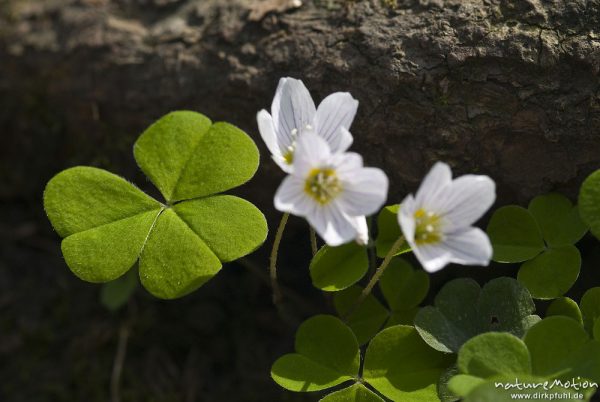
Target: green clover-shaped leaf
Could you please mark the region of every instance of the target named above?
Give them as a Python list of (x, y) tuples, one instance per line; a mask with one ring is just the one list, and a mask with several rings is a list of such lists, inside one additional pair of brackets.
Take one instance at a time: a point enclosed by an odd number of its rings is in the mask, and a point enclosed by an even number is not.
[[(353, 331), (360, 345), (364, 345), (376, 335), (390, 317), (390, 312), (370, 293), (362, 304), (357, 307), (347, 320), (347, 324)], [(363, 289), (362, 287), (355, 285), (341, 292), (336, 293), (334, 297), (334, 306), (337, 312), (342, 318), (348, 314), (349, 310), (353, 308)]]
[(551, 247), (570, 245), (577, 243), (585, 234), (588, 229), (587, 225), (583, 222), (580, 216), (578, 207), (573, 205), (570, 200), (561, 194), (552, 193), (535, 197), (529, 204), (528, 209), (535, 219), (538, 224), (545, 242)]
[(531, 325), (540, 319), (532, 314), (535, 310), (535, 306), (527, 289), (514, 279), (505, 277), (492, 280), (481, 289), (479, 285), (471, 279), (456, 279), (446, 284), (435, 298), (434, 306), (425, 307), (420, 310), (415, 318), (415, 326), (422, 337), (431, 347), (442, 352), (451, 353), (456, 353), (467, 340), (481, 333), (492, 331), (508, 332), (520, 337), (524, 334)]
[(205, 116), (192, 112), (173, 112), (162, 118), (145, 131), (135, 144), (134, 151), (136, 161), (165, 197), (165, 204), (153, 199), (122, 178), (103, 170), (90, 167), (77, 167), (68, 169), (58, 174), (48, 183), (44, 195), (44, 205), (49, 218), (56, 231), (63, 237), (62, 249), (67, 265), (81, 279), (92, 282), (107, 282), (120, 277), (138, 261), (141, 282), (148, 291), (158, 297), (168, 299), (182, 296), (202, 285), (219, 271), (223, 262), (232, 261), (256, 249), (266, 239), (267, 227), (263, 214), (249, 202), (233, 196), (214, 194), (238, 186), (251, 178), (258, 166), (258, 150), (250, 138), (240, 130), (226, 123), (212, 123)]
[[(416, 270), (406, 261), (397, 257), (392, 260), (388, 266), (379, 283), (383, 295), (389, 309), (384, 306), (371, 293), (365, 300), (352, 314), (348, 319), (348, 325), (352, 328), (361, 346), (367, 342), (385, 325), (387, 327), (399, 324), (412, 325), (414, 318), (418, 311), (418, 306), (425, 298), (429, 289), (429, 277), (423, 270)], [(334, 305), (339, 315), (344, 317), (354, 305), (362, 290), (361, 286), (354, 286), (336, 294), (334, 298)]]
[(384, 402), (384, 400), (373, 392), (360, 383), (356, 383), (351, 386), (343, 389), (339, 391), (334, 392), (326, 396), (319, 401), (321, 402)]
[(284, 355), (273, 364), (270, 374), (277, 384), (289, 390), (299, 392), (307, 392), (327, 389), (350, 380), (355, 379), (358, 375), (360, 363), (360, 355), (358, 343), (352, 331), (336, 317), (325, 315), (319, 315), (309, 319), (300, 326), (296, 334), (295, 353)]
[(421, 338), (413, 326), (398, 325), (384, 329), (370, 342), (366, 352), (363, 373), (363, 378), (379, 392), (388, 398), (395, 401), (416, 402), (428, 402), (439, 401), (437, 393), (437, 384), (441, 374), (453, 363), (452, 357), (431, 349)]
[(568, 317), (573, 319), (583, 325), (583, 319), (581, 311), (579, 307), (575, 301), (567, 297), (562, 297), (554, 300), (549, 306), (546, 313), (546, 317), (555, 316), (563, 316)]
[(583, 296), (580, 302), (580, 307), (582, 315), (584, 326), (589, 334), (593, 334), (595, 325), (597, 321), (600, 321), (600, 287), (595, 287), (588, 290)]
[[(600, 376), (600, 342), (590, 339), (580, 323), (570, 318), (562, 316), (554, 316), (545, 319), (532, 326), (522, 340), (508, 333), (485, 333), (471, 339), (461, 347), (458, 357), (459, 374), (450, 380), (449, 386), (452, 391), (470, 401), (477, 401), (482, 389), (497, 383), (514, 383), (516, 379), (522, 383), (553, 383), (553, 380), (571, 381), (578, 378), (582, 379), (582, 383), (586, 380), (597, 383)], [(486, 400), (503, 401), (506, 389), (497, 386), (496, 391), (486, 390)], [(595, 391), (591, 388), (580, 392), (588, 396)], [(557, 387), (549, 392), (556, 393), (561, 387)], [(539, 392), (545, 391), (540, 387)], [(513, 393), (518, 391), (513, 388)]]
[(534, 198), (527, 209), (517, 206), (509, 206), (501, 208), (495, 212), (488, 226), (488, 233), (494, 248), (494, 260), (500, 262), (523, 262), (518, 275), (518, 280), (528, 288), (533, 298), (542, 299), (552, 299), (562, 296), (573, 286), (580, 272), (581, 258), (579, 252), (573, 245), (583, 237), (588, 229), (579, 216), (579, 210), (565, 197), (559, 194), (547, 194)]
[[(377, 226), (378, 232), (376, 240), (376, 253), (378, 257), (383, 258), (388, 254), (394, 243), (398, 240), (402, 233), (398, 223), (397, 216), (400, 206), (399, 204), (394, 204), (383, 208), (379, 214), (377, 220)], [(410, 247), (406, 241), (399, 251), (394, 255), (400, 255), (410, 251)]]
[(545, 247), (541, 232), (533, 216), (527, 209), (517, 206), (504, 206), (495, 211), (488, 225), (487, 232), (494, 249), (493, 260), (498, 262), (511, 263), (526, 261), (534, 257), (543, 251)]
[(366, 273), (369, 267), (369, 260), (366, 248), (354, 242), (352, 242), (336, 247), (324, 246), (319, 250), (313, 258), (310, 265), (310, 276), (315, 287), (325, 291), (339, 291), (348, 288), (360, 280)]

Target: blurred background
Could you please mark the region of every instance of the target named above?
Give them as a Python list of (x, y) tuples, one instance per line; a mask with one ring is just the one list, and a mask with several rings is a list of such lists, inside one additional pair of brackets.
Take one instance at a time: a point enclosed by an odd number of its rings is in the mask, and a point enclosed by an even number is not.
[[(302, 78), (317, 102), (332, 91), (349, 91), (361, 103), (352, 131), (356, 139), (352, 149), (363, 154), (367, 165), (382, 167), (391, 178), (390, 205), (412, 191), (435, 160), (450, 162), (457, 174), (469, 172), (488, 174), (498, 182), (499, 204), (525, 203), (542, 192), (559, 191), (574, 199), (580, 182), (600, 165), (600, 1), (465, 0), (0, 0), (0, 379), (0, 401), (110, 401), (111, 378), (119, 344), (127, 346), (120, 382), (121, 401), (313, 401), (319, 397), (281, 391), (268, 376), (275, 358), (292, 350), (296, 324), (312, 314), (331, 311), (331, 301), (312, 288), (307, 268), (310, 252), (306, 222), (294, 218), (285, 236), (279, 266), (289, 317), (281, 317), (272, 305), (267, 276), (267, 257), (279, 216), (272, 206), (272, 196), (283, 175), (270, 159), (257, 133), (255, 112), (269, 107), (280, 76)], [(152, 194), (156, 192), (134, 163), (131, 147), (139, 134), (158, 117), (177, 109), (194, 110), (241, 127), (258, 142), (263, 160), (255, 179), (237, 191), (265, 211), (272, 231), (264, 247), (239, 263), (226, 265), (220, 274), (193, 294), (177, 301), (158, 301), (139, 288), (129, 305), (112, 314), (99, 303), (99, 286), (78, 281), (67, 268), (60, 253), (60, 240), (45, 217), (41, 199), (44, 186), (53, 175), (69, 166), (92, 165), (120, 174)], [(451, 277), (474, 275), (480, 280), (516, 272), (504, 266), (486, 270), (450, 268), (433, 276), (432, 294)], [(583, 246), (587, 255), (580, 281), (583, 287), (599, 286), (597, 242), (586, 239)]]

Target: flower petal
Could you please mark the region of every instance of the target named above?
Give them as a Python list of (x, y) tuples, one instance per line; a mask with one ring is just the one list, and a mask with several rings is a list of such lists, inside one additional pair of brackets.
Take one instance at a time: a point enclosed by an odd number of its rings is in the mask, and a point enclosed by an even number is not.
[(272, 117), (267, 111), (263, 109), (257, 115), (257, 120), (259, 132), (269, 151), (273, 156), (281, 157), (282, 155), (280, 146), (277, 140), (277, 136), (275, 130)]
[(450, 167), (446, 164), (442, 162), (437, 162), (431, 169), (424, 179), (415, 197), (415, 201), (418, 208), (422, 208), (439, 214), (440, 204), (443, 200), (441, 199), (440, 194), (445, 191), (446, 186), (450, 184), (452, 180), (452, 175)]
[(357, 235), (357, 230), (352, 218), (342, 213), (335, 204), (331, 203), (324, 206), (317, 206), (310, 215), (305, 216), (322, 239), (330, 246), (334, 247), (351, 241), (355, 239)]
[(302, 81), (288, 77), (280, 80), (272, 105), (271, 110), (275, 129), (278, 135), (280, 144), (285, 145), (284, 149), (292, 145), (294, 141), (292, 137), (292, 130), (296, 129), (299, 131), (303, 130), (307, 125), (312, 125), (316, 113), (314, 103), (307, 88), (303, 85)]
[[(315, 119), (315, 126), (316, 132), (330, 144), (333, 153), (346, 151), (351, 144), (351, 140), (348, 144), (348, 131), (353, 121), (357, 111), (358, 105), (358, 101), (351, 96), (349, 92), (337, 92), (326, 97), (320, 104), (316, 112)], [(347, 130), (340, 130), (344, 128)]]
[(314, 202), (304, 191), (304, 181), (294, 176), (290, 175), (285, 178), (276, 192), (274, 199), (274, 204), (276, 209), (283, 212), (287, 212), (299, 216), (305, 216), (312, 213), (315, 207)]
[(451, 262), (452, 255), (447, 249), (438, 244), (431, 244), (417, 245), (409, 243), (411, 246), (413, 252), (423, 267), (425, 271), (432, 273), (439, 271)]
[(312, 132), (306, 132), (299, 137), (294, 155), (293, 170), (293, 174), (300, 178), (305, 179), (308, 173), (313, 169), (327, 165), (331, 163), (331, 153), (328, 145), (326, 141)]
[(386, 175), (381, 169), (375, 168), (359, 168), (345, 171), (340, 177), (342, 184), (343, 192), (340, 198), (344, 212), (351, 216), (370, 215), (381, 209), (387, 198), (389, 181)]
[(451, 256), (450, 258), (451, 262), (464, 265), (476, 265), (485, 266), (489, 265), (490, 260), (492, 256), (493, 250), (488, 236), (480, 228), (471, 227), (461, 232), (448, 235), (439, 246), (448, 252)]
[(408, 195), (402, 202), (399, 209), (398, 214), (398, 222), (402, 232), (405, 238), (413, 248), (414, 242), (416, 228), (415, 213), (416, 209), (416, 204), (413, 195)]
[(454, 180), (444, 193), (441, 201), (445, 224), (444, 232), (460, 230), (470, 226), (484, 214), (491, 206), (494, 202), (496, 197), (494, 181), (487, 176), (479, 175), (465, 175)]
[(369, 241), (369, 230), (365, 216), (359, 216), (351, 218), (351, 222), (354, 227), (356, 231), (356, 235), (355, 240), (359, 245), (367, 245)]

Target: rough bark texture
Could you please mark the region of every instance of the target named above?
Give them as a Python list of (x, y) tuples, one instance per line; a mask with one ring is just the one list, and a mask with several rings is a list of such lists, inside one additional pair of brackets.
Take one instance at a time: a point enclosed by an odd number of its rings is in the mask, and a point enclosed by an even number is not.
[[(543, 191), (558, 189), (573, 195), (584, 176), (600, 166), (600, 99), (599, 94), (600, 44), (600, 0), (399, 0), (396, 8), (371, 1), (308, 1), (296, 10), (283, 1), (259, 0), (48, 0), (28, 1), (4, 0), (0, 25), (0, 126), (2, 130), (0, 197), (7, 198), (37, 195), (49, 177), (63, 167), (79, 163), (100, 165), (130, 177), (137, 171), (128, 150), (143, 127), (169, 110), (181, 108), (199, 110), (217, 120), (229, 120), (257, 138), (255, 111), (269, 106), (279, 76), (289, 75), (302, 78), (317, 99), (335, 90), (347, 90), (360, 100), (359, 114), (354, 126), (355, 148), (364, 154), (368, 163), (384, 168), (392, 180), (391, 200), (396, 200), (415, 186), (434, 160), (447, 160), (460, 172), (484, 172), (496, 178), (503, 200), (523, 202)], [(262, 207), (267, 207), (279, 178), (263, 147), (264, 164), (249, 190)]]

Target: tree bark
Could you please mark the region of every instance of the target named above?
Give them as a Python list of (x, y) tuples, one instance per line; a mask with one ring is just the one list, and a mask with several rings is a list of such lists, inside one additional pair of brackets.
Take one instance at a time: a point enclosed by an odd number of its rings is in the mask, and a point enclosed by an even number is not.
[(384, 168), (391, 180), (390, 202), (399, 202), (406, 191), (412, 191), (435, 160), (446, 160), (460, 173), (472, 172), (489, 174), (497, 181), (502, 200), (524, 202), (543, 191), (558, 190), (574, 196), (585, 175), (600, 167), (600, 0), (398, 0), (397, 7), (370, 0), (330, 0), (295, 2), (264, 0), (4, 0), (0, 5), (0, 121), (1, 133), (0, 198), (5, 199), (38, 197), (46, 181), (61, 168), (77, 164), (93, 164), (141, 181), (130, 151), (135, 138), (153, 120), (173, 109), (195, 109), (216, 120), (226, 120), (246, 130), (261, 146), (263, 161), (259, 175), (245, 190), (261, 207), (267, 207), (282, 175), (270, 160), (257, 132), (255, 112), (269, 107), (278, 79), (287, 75), (303, 79), (317, 100), (334, 91), (350, 91), (360, 102), (359, 113), (352, 129), (355, 139), (354, 149), (364, 155), (368, 165)]

